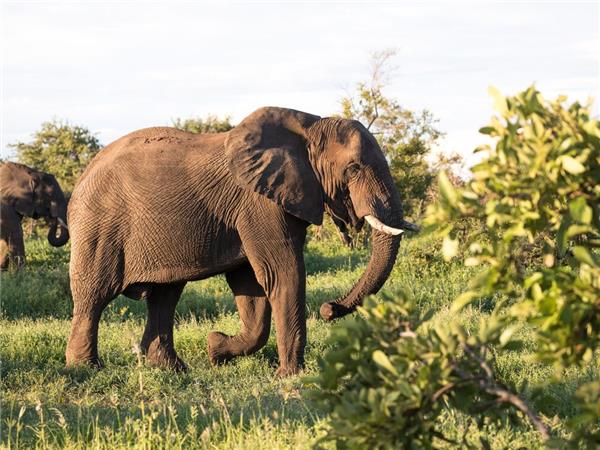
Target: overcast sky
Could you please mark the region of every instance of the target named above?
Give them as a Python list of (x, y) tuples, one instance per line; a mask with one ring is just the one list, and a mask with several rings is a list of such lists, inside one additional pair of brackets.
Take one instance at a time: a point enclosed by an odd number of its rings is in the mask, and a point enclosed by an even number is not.
[(2, 49), (1, 148), (4, 157), (11, 156), (6, 144), (29, 138), (42, 122), (56, 117), (91, 128), (104, 144), (138, 128), (170, 124), (173, 118), (212, 114), (231, 115), (234, 124), (258, 107), (268, 105), (289, 107), (324, 116), (339, 112), (339, 98), (368, 76), (370, 52), (396, 47), (395, 73), (386, 92), (408, 109), (429, 109), (439, 120), (439, 128), (447, 134), (440, 148), (468, 155), (482, 140), (477, 131), (493, 114), (487, 87), (492, 84), (505, 93), (515, 93), (533, 83), (549, 98), (563, 92), (574, 99), (599, 98), (599, 2), (426, 2), (324, 2), (202, 4), (198, 2), (68, 1), (2, 1), (0, 35)]

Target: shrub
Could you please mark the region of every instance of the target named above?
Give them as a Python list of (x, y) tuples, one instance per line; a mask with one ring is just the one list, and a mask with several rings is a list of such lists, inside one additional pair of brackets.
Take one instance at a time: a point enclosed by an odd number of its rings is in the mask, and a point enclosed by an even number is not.
[[(600, 246), (600, 122), (590, 117), (589, 107), (574, 103), (566, 106), (564, 96), (550, 104), (532, 87), (513, 97), (505, 98), (492, 89), (499, 115), (480, 131), (496, 139), (495, 146), (478, 149), (489, 153), (486, 159), (472, 169), (472, 181), (457, 189), (443, 172), (439, 175), (439, 201), (427, 209), (426, 230), (443, 237), (441, 250), (446, 261), (459, 255), (464, 265), (481, 268), (468, 289), (453, 301), (452, 312), (457, 313), (475, 301), (494, 299), (490, 314), (480, 321), (477, 333), (471, 335), (451, 319), (438, 324), (417, 313), (404, 293), (379, 305), (371, 301), (361, 311), (364, 316), (344, 323), (336, 333), (340, 347), (324, 355), (321, 374), (313, 381), (323, 390), (323, 400), (331, 412), (331, 426), (326, 436), (352, 448), (431, 448), (448, 439), (436, 426), (436, 418), (449, 406), (467, 413), (480, 428), (507, 412), (521, 411), (534, 426), (549, 447), (596, 448), (600, 445), (600, 382), (595, 379), (578, 387), (570, 400), (578, 412), (564, 424), (571, 434), (565, 439), (551, 438), (545, 424), (516, 392), (516, 386), (504, 386), (495, 374), (494, 355), (508, 348), (518, 348), (522, 343), (514, 337), (523, 326), (531, 330), (534, 356), (541, 362), (555, 364), (555, 376), (546, 380), (546, 386), (563, 381), (567, 369), (574, 365), (584, 366), (592, 362), (600, 343), (600, 259), (595, 248)], [(538, 250), (523, 257), (524, 241)], [(467, 233), (464, 229), (470, 222), (483, 225)], [(453, 445), (472, 445), (465, 437)], [(489, 443), (482, 441), (478, 444), (489, 449)]]
[[(450, 439), (440, 430), (440, 414), (450, 406), (476, 417), (479, 428), (485, 428), (515, 412), (508, 405), (528, 415), (545, 436), (546, 431), (537, 417), (523, 401), (497, 381), (491, 365), (487, 360), (489, 356), (489, 342), (495, 342), (500, 347), (514, 347), (495, 319), (487, 320), (480, 325), (479, 334), (469, 335), (459, 323), (431, 320), (432, 312), (420, 313), (405, 292), (393, 297), (387, 296), (382, 304), (369, 299), (361, 310), (362, 317), (353, 318), (334, 330), (333, 339), (338, 347), (326, 354), (320, 363), (320, 375), (308, 381), (320, 387), (315, 396), (329, 411), (331, 420), (326, 439), (333, 439), (351, 448), (436, 448), (437, 443), (443, 441), (465, 447), (472, 444), (465, 434), (459, 443)], [(490, 445), (481, 437), (478, 445)]]

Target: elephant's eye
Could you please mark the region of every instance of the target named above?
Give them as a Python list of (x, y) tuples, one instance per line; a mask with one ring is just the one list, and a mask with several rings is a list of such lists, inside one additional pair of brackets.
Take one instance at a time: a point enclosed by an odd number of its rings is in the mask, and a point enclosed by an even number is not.
[(345, 170), (345, 176), (348, 181), (355, 177), (359, 172), (360, 170), (360, 165), (356, 163), (351, 163)]

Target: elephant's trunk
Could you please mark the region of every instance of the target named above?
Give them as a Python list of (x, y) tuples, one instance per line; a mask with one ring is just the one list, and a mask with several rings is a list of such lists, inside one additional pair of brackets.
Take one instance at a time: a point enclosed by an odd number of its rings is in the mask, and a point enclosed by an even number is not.
[(335, 301), (322, 304), (320, 309), (320, 313), (323, 319), (330, 321), (344, 316), (355, 311), (356, 307), (361, 305), (364, 297), (378, 292), (389, 276), (394, 265), (398, 251), (401, 238), (399, 235), (392, 235), (373, 229), (371, 234), (372, 250), (370, 261), (363, 275), (350, 291), (344, 296)]
[(64, 219), (58, 218), (52, 218), (50, 227), (47, 238), (50, 244), (55, 247), (59, 247), (64, 245), (68, 242), (69, 236), (69, 232)]

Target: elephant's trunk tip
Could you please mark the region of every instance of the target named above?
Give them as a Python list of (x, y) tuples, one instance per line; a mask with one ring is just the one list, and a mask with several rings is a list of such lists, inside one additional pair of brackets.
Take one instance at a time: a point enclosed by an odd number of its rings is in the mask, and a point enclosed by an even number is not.
[(332, 302), (328, 302), (322, 304), (320, 308), (320, 314), (322, 318), (326, 321), (332, 321), (336, 319), (344, 316), (353, 312), (355, 308), (348, 308), (338, 303)]

